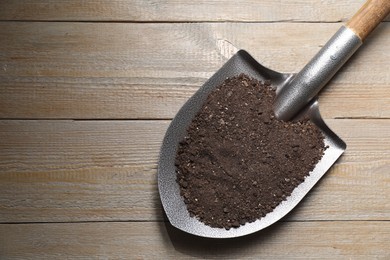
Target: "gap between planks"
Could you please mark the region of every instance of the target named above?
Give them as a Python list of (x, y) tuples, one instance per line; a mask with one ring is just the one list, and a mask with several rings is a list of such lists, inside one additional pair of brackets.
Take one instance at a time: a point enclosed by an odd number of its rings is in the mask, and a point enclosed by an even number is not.
[[(123, 122), (130, 121), (166, 121), (170, 122), (173, 118), (0, 118), (0, 120), (7, 121), (73, 121), (77, 122), (90, 121), (99, 121), (97, 122), (104, 121), (102, 122), (107, 121), (107, 122), (114, 121), (125, 121)], [(333, 119), (334, 120), (346, 120), (344, 119), (353, 120), (390, 120), (390, 117), (379, 117), (361, 116), (357, 116), (355, 117), (342, 117), (326, 118), (325, 120)]]
[[(178, 20), (174, 21), (162, 21), (164, 20), (159, 21), (157, 20), (153, 21), (121, 20), (57, 20), (54, 19), (50, 20), (0, 20), (0, 23), (13, 22), (19, 23), (17, 22), (40, 23), (38, 22), (47, 23), (53, 22), (58, 23), (112, 23), (135, 24), (189, 24), (187, 23), (200, 24), (204, 23), (211, 24), (235, 23), (248, 24), (254, 23), (257, 24), (262, 24), (285, 23), (303, 23), (314, 24), (341, 23), (345, 23), (345, 20), (325, 21), (316, 21), (286, 20), (264, 21), (251, 21), (229, 20), (215, 21), (211, 20), (193, 21), (187, 20), (189, 21), (182, 21)], [(389, 21), (381, 21), (384, 23)]]

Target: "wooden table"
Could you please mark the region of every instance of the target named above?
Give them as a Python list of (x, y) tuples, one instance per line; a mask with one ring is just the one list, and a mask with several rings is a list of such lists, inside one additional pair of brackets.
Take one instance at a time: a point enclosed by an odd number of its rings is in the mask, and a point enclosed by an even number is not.
[(156, 171), (160, 145), (168, 124), (180, 107), (234, 52), (234, 46), (248, 50), (260, 63), (280, 71), (297, 72), (316, 53), (327, 40), (362, 4), (363, 0), (222, 1), (149, 1), (139, 0), (53, 1), (1, 0), (0, 8), (0, 259), (178, 259), (182, 258), (261, 259), (311, 258), (326, 259), (390, 259), (390, 27), (389, 18), (380, 25), (363, 47), (321, 93), (320, 102), (321, 111), (328, 125), (346, 141), (349, 149), (297, 208), (283, 220), (269, 228), (253, 235), (233, 240), (210, 240), (190, 236), (171, 227), (164, 219), (156, 184)]

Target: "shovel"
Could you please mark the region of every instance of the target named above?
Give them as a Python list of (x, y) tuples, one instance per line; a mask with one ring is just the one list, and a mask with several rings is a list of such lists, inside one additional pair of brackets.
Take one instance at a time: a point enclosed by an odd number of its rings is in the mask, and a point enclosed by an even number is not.
[[(187, 101), (174, 118), (167, 131), (162, 144), (158, 169), (158, 187), (163, 207), (170, 223), (175, 227), (181, 230), (197, 236), (213, 238), (229, 238), (243, 236), (263, 229), (279, 220), (294, 208), (337, 160), (346, 148), (346, 144), (326, 126), (320, 115), (316, 95), (362, 44), (365, 39), (390, 12), (390, 0), (368, 0), (346, 25), (341, 27), (326, 44), (298, 74), (280, 73), (267, 68), (258, 63), (247, 51), (240, 50), (231, 58)], [(275, 89), (277, 94), (274, 106), (274, 113), (277, 118), (283, 120), (295, 120), (301, 117), (308, 117), (321, 130), (325, 137), (324, 142), (328, 148), (313, 170), (285, 201), (281, 202), (272, 212), (254, 222), (227, 230), (222, 228), (214, 228), (206, 225), (195, 217), (191, 217), (180, 193), (180, 189), (176, 179), (175, 158), (179, 143), (183, 139), (192, 120), (201, 108), (209, 93), (218, 86), (228, 77), (233, 77), (242, 73), (246, 74), (260, 81), (268, 80)]]

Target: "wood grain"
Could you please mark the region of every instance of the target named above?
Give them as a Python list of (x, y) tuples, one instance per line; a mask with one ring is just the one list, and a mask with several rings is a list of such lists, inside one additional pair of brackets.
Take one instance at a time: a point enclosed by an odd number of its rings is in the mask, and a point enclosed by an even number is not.
[(220, 0), (216, 1), (158, 0), (106, 0), (84, 1), (54, 0), (1, 0), (0, 8), (0, 259), (249, 259), (389, 259), (390, 223), (389, 189), (390, 185), (390, 79), (388, 70), (390, 57), (390, 22), (381, 23), (361, 48), (320, 95), (320, 109), (330, 127), (348, 143), (347, 151), (297, 208), (280, 222), (254, 235), (232, 240), (210, 240), (190, 236), (175, 229), (165, 222), (158, 194), (156, 174), (160, 145), (170, 121), (180, 107), (238, 48), (246, 49), (262, 64), (278, 71), (298, 72), (339, 27), (355, 13), (365, 0), (302, 0), (286, 1)]
[(390, 12), (390, 1), (386, 0), (368, 0), (348, 22), (346, 26), (350, 29), (363, 41), (367, 38), (370, 33), (380, 24), (383, 19), (387, 17)]
[[(162, 213), (156, 186), (156, 170), (160, 145), (169, 121), (67, 121), (1, 120), (0, 128), (0, 222), (54, 222), (89, 221), (146, 221), (162, 220)], [(390, 159), (390, 125), (387, 120), (345, 120), (327, 120), (328, 124), (348, 143), (348, 149), (341, 159), (287, 219), (291, 220), (390, 220), (390, 204), (388, 199)]]
[(387, 259), (390, 255), (390, 250), (387, 245), (390, 238), (390, 222), (338, 222), (280, 222), (267, 229), (250, 236), (231, 240), (210, 240), (187, 235), (161, 222), (143, 223), (80, 223), (48, 224), (0, 225), (0, 258), (5, 259), (51, 259), (56, 258), (89, 259), (201, 259), (284, 259), (289, 258), (304, 259)]
[(308, 0), (276, 2), (271, 0), (255, 1), (248, 0), (234, 1), (223, 0), (219, 1), (193, 1), (179, 0), (175, 1), (169, 0), (148, 1), (140, 0), (107, 0), (85, 1), (80, 2), (63, 0), (46, 1), (22, 0), (2, 0), (0, 4), (0, 20), (37, 20), (86, 21), (200, 21), (272, 21), (304, 21), (327, 22), (343, 21), (352, 16), (364, 2), (364, 0), (323, 1), (319, 0)]
[[(226, 61), (226, 57), (233, 45), (247, 50), (265, 66), (281, 71), (296, 72), (311, 58), (341, 25), (337, 24), (245, 23), (156, 24), (94, 23), (44, 23), (2, 22), (0, 28), (0, 118), (79, 118), (142, 119), (172, 118), (183, 103)], [(390, 111), (388, 105), (390, 101), (388, 63), (390, 59), (390, 23), (383, 23), (363, 47), (339, 73), (321, 95), (321, 109), (326, 118), (351, 117), (390, 118)]]

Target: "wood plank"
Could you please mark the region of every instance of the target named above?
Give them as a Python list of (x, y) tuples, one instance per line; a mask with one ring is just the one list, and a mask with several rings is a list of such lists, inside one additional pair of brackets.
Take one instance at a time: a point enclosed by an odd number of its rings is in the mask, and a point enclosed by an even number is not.
[[(131, 220), (138, 221), (162, 219), (162, 212), (157, 190), (156, 175), (159, 148), (169, 121), (36, 121), (0, 120), (0, 222), (39, 222), (100, 221)], [(390, 184), (390, 127), (389, 120), (339, 120), (326, 121), (347, 143), (349, 148), (341, 159), (287, 219), (291, 220), (390, 220), (389, 190)]]
[(51, 1), (49, 5), (46, 1), (20, 0), (3, 0), (0, 4), (0, 20), (32, 20), (45, 21), (49, 20), (74, 21), (251, 21), (304, 21), (327, 22), (344, 21), (352, 16), (364, 2), (364, 0), (325, 1), (317, 0), (273, 1), (269, 0), (257, 1), (244, 0), (238, 1), (223, 0), (219, 1), (199, 1), (191, 2), (184, 0), (175, 1), (169, 0), (148, 1), (140, 0), (99, 0), (91, 2), (83, 2), (60, 0)]
[[(247, 50), (264, 65), (280, 71), (296, 72), (311, 58), (338, 28), (341, 24), (330, 24), (246, 23), (154, 24), (76, 23), (45, 23), (1, 22), (0, 27), (0, 118), (7, 118), (149, 118), (172, 118), (180, 107), (226, 60), (236, 46)], [(361, 117), (390, 118), (388, 106), (390, 99), (390, 79), (388, 71), (390, 56), (390, 23), (383, 23), (373, 36), (333, 80), (321, 97), (321, 108), (326, 118), (345, 117)]]
[(187, 235), (161, 222), (137, 223), (92, 223), (36, 224), (0, 225), (0, 258), (5, 259), (51, 259), (56, 258), (89, 259), (179, 259), (220, 258), (227, 259), (362, 259), (387, 259), (390, 255), (388, 244), (390, 237), (390, 222), (335, 222), (280, 222), (265, 230), (258, 232), (253, 235), (231, 240), (212, 240)]

